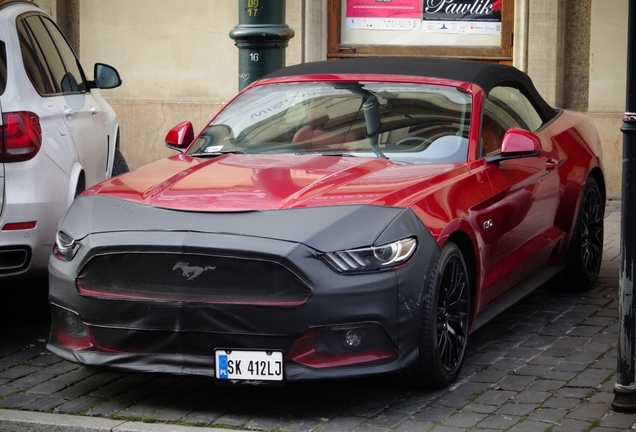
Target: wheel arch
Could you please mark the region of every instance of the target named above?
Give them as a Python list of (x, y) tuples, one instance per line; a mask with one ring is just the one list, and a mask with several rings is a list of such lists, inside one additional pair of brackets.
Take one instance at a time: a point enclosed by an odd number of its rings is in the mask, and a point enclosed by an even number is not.
[(120, 131), (119, 124), (116, 122), (113, 133), (108, 135), (108, 143), (109, 147), (108, 156), (107, 173), (107, 178), (111, 177), (111, 174), (115, 163), (116, 155), (117, 150), (120, 149)]
[(601, 193), (601, 197), (604, 203), (606, 200), (606, 188), (604, 175), (600, 167), (594, 166), (583, 180), (576, 197), (576, 201), (570, 216), (569, 232), (567, 244), (568, 246), (571, 241), (571, 235), (575, 225), (580, 206), (584, 197), (585, 187), (589, 178), (594, 178), (596, 181)]
[[(592, 289), (597, 280), (602, 264), (602, 254), (604, 241), (603, 236), (603, 220), (605, 208), (605, 200), (606, 196), (604, 178), (599, 167), (591, 170), (586, 179), (579, 196), (574, 217), (574, 223), (568, 243), (565, 259), (564, 277), (569, 283), (569, 288), (578, 291), (587, 291)], [(588, 204), (588, 197), (595, 188), (601, 203), (596, 202), (596, 197), (592, 197)]]
[[(596, 166), (590, 172), (589, 176), (594, 178), (597, 182), (602, 196), (603, 201), (605, 202), (607, 198), (606, 191), (605, 177), (600, 167)], [(583, 188), (580, 193), (583, 194)]]
[(449, 235), (446, 241), (451, 241), (457, 245), (461, 253), (468, 271), (468, 275), (471, 286), (470, 292), (471, 298), (471, 306), (473, 318), (475, 313), (476, 307), (478, 300), (477, 279), (478, 281), (477, 268), (477, 258), (474, 245), (472, 240), (468, 233), (462, 230), (458, 230)]
[(67, 195), (67, 208), (69, 208), (73, 201), (79, 194), (85, 190), (86, 186), (85, 175), (83, 166), (77, 161), (73, 166), (71, 170), (71, 174), (69, 180), (69, 185)]

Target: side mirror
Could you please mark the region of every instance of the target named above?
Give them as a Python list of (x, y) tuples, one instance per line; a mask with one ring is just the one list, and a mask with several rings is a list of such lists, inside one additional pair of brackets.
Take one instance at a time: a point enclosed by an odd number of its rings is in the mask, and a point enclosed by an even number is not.
[(94, 66), (94, 87), (102, 89), (110, 89), (118, 87), (122, 84), (122, 80), (117, 70), (112, 66), (106, 64), (100, 63), (96, 63)]
[(533, 133), (523, 129), (517, 128), (510, 128), (505, 134), (502, 143), (500, 154), (486, 158), (486, 163), (498, 163), (505, 160), (529, 157), (535, 156), (541, 154), (541, 146), (539, 138)]
[(189, 121), (185, 121), (173, 127), (166, 136), (165, 141), (166, 147), (183, 153), (194, 140), (193, 124)]

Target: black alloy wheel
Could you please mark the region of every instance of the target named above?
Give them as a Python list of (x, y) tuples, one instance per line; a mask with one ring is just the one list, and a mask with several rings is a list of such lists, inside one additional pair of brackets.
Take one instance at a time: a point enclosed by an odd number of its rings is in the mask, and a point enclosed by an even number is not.
[(603, 221), (604, 217), (603, 213), (604, 207), (601, 203), (601, 198), (598, 192), (594, 189), (589, 189), (583, 203), (583, 209), (581, 221), (581, 252), (584, 268), (589, 278), (593, 277), (598, 273), (598, 269), (602, 261), (603, 241)]
[(403, 379), (419, 387), (433, 389), (446, 387), (458, 377), (464, 360), (467, 345), (471, 311), (471, 286), (466, 264), (457, 245), (449, 240), (441, 250), (432, 273), (430, 281), (425, 291), (418, 343), (419, 355), (419, 363), (405, 372)]
[(597, 182), (594, 178), (590, 177), (587, 182), (583, 193), (572, 238), (565, 271), (566, 285), (573, 290), (586, 291), (592, 288), (597, 280), (601, 265), (604, 240), (604, 216), (605, 204)]
[(466, 270), (463, 262), (460, 258), (454, 256), (449, 259), (442, 272), (437, 304), (437, 343), (440, 359), (446, 372), (452, 374), (462, 363), (468, 335), (468, 319), (469, 313), (467, 309), (468, 301), (468, 284)]

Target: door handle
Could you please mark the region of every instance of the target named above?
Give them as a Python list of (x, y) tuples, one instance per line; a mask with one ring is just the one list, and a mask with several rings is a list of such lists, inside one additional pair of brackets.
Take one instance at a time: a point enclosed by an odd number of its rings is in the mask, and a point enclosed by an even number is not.
[(94, 116), (96, 115), (98, 111), (97, 108), (91, 106), (89, 110), (90, 113)]
[(552, 158), (551, 158), (546, 161), (546, 168), (547, 170), (551, 170), (557, 167), (558, 167), (559, 163), (558, 161)]
[(74, 116), (76, 111), (71, 108), (65, 108), (63, 112), (65, 116), (70, 117)]

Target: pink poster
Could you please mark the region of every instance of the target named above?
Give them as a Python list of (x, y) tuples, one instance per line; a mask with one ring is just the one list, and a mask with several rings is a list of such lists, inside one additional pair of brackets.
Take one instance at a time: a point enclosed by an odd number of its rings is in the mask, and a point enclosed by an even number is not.
[(347, 0), (346, 5), (346, 18), (375, 18), (412, 19), (422, 20), (422, 0)]

